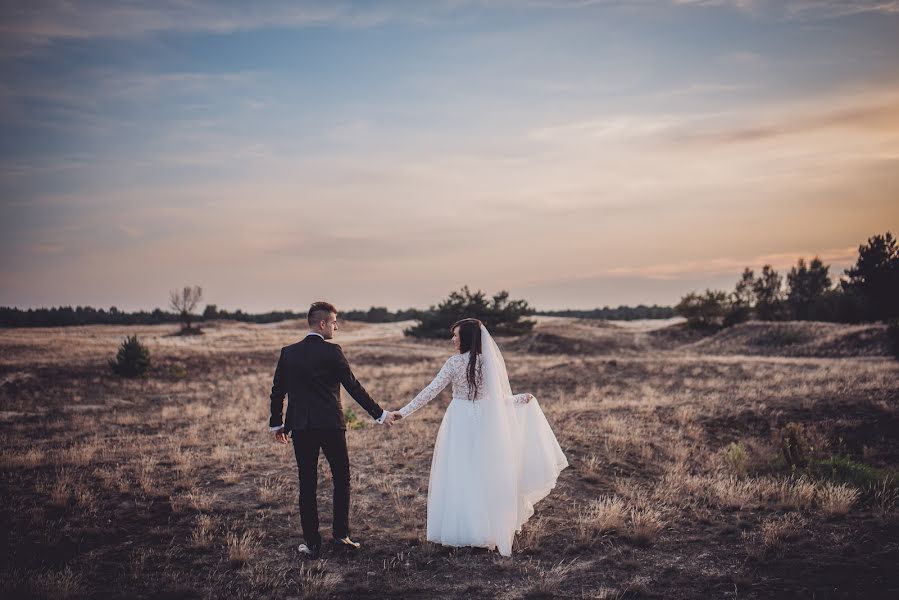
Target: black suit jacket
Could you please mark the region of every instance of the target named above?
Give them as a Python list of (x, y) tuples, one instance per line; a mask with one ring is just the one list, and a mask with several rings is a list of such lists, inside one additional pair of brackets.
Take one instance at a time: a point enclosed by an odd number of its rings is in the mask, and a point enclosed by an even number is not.
[[(274, 376), (271, 397), (271, 409), (270, 426), (275, 427), (283, 424), (285, 433), (293, 430), (316, 429), (345, 430), (346, 426), (340, 394), (340, 384), (375, 420), (382, 415), (383, 410), (371, 397), (354, 376), (340, 346), (328, 342), (316, 335), (309, 335), (301, 341), (282, 348)], [(282, 422), (282, 413), (285, 393), (288, 397), (286, 415)]]

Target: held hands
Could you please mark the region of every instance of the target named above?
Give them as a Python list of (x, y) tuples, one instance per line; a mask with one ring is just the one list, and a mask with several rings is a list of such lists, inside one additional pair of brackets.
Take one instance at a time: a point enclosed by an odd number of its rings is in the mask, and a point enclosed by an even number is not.
[(287, 434), (282, 429), (275, 432), (274, 435), (276, 441), (281, 444), (288, 444), (289, 439)]
[(383, 424), (389, 427), (396, 421), (400, 420), (403, 418), (399, 411), (387, 411), (387, 415), (384, 420)]

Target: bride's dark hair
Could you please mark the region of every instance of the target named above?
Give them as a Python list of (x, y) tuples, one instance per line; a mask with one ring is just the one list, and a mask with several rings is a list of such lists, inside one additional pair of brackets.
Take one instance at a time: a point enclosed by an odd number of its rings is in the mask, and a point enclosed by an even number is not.
[(479, 384), (477, 375), (478, 375), (479, 364), (478, 357), (482, 353), (481, 336), (481, 322), (477, 319), (467, 318), (458, 321), (451, 326), (450, 330), (451, 332), (459, 327), (460, 349), (460, 353), (470, 352), (466, 373), (466, 377), (469, 388), (469, 399), (474, 400), (477, 396)]

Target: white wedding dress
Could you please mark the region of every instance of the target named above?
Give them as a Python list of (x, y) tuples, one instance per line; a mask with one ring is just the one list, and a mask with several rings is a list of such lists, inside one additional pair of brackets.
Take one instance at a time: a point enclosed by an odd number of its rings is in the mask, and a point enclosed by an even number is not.
[(478, 397), (470, 401), (466, 375), (469, 353), (457, 354), (449, 358), (431, 383), (399, 411), (405, 419), (438, 395), (448, 384), (452, 384), (453, 396), (440, 426), (434, 448), (429, 481), (427, 508), (427, 540), (445, 545), (496, 548), (502, 556), (510, 556), (515, 535), (534, 512), (534, 504), (546, 496), (555, 487), (558, 475), (569, 464), (536, 399), (527, 400), (528, 394), (512, 395), (502, 355), (482, 324), (482, 353), (479, 357)]

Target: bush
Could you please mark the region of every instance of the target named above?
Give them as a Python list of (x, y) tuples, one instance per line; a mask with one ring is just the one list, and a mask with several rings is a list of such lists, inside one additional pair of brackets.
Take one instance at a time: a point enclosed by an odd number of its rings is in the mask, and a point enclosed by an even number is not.
[(116, 374), (123, 377), (142, 377), (146, 375), (150, 365), (150, 354), (148, 349), (140, 343), (136, 335), (126, 337), (119, 348), (117, 355), (115, 359), (110, 359), (108, 363), (112, 371)]
[(853, 460), (843, 456), (834, 456), (820, 461), (812, 461), (809, 465), (808, 470), (814, 477), (839, 483), (847, 483), (859, 488), (869, 487), (887, 478), (887, 473), (874, 467)]
[(473, 294), (466, 285), (459, 291), (451, 292), (448, 298), (436, 307), (432, 307), (418, 316), (419, 324), (403, 332), (408, 336), (430, 338), (443, 338), (449, 336), (449, 328), (457, 321), (464, 318), (477, 318), (495, 335), (518, 335), (530, 332), (534, 325), (534, 321), (522, 321), (522, 317), (534, 313), (525, 300), (509, 300), (508, 292), (502, 291), (488, 299), (485, 293), (479, 290)]
[(746, 446), (741, 442), (733, 442), (724, 449), (724, 457), (726, 462), (736, 474), (743, 476), (747, 473), (748, 456)]
[(813, 450), (804, 426), (800, 423), (790, 422), (779, 433), (781, 450), (786, 463), (791, 467), (800, 467), (805, 465), (810, 454)]
[(742, 323), (747, 322), (751, 317), (752, 313), (751, 309), (748, 305), (740, 304), (732, 304), (725, 314), (723, 321), (723, 327), (727, 328)]
[(827, 291), (815, 300), (809, 309), (809, 320), (845, 323), (860, 323), (871, 319), (872, 311), (866, 298), (852, 288), (837, 288)]
[(727, 293), (720, 291), (707, 290), (702, 295), (692, 292), (682, 298), (675, 308), (675, 312), (686, 319), (689, 327), (696, 328), (716, 328), (722, 325), (730, 307)]
[(344, 407), (343, 412), (344, 417), (346, 425), (350, 429), (356, 430), (365, 428), (365, 423), (359, 419), (351, 407)]

